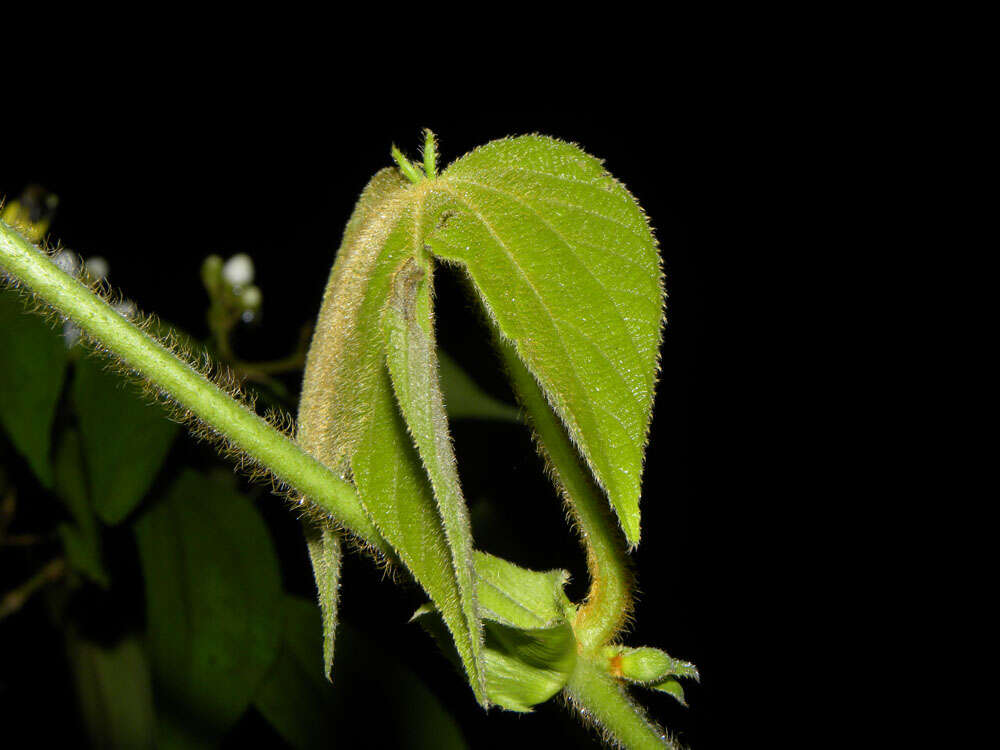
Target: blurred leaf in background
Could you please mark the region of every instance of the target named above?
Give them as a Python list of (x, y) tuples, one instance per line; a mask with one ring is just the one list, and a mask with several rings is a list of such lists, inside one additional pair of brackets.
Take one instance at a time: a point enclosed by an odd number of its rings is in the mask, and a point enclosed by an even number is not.
[(112, 647), (106, 648), (70, 633), (67, 638), (67, 650), (74, 669), (76, 686), (85, 725), (93, 748), (152, 748), (154, 744), (154, 731), (155, 725), (149, 667), (145, 652), (137, 638), (129, 637)]
[(151, 486), (179, 430), (179, 425), (167, 419), (164, 408), (151, 403), (135, 384), (125, 381), (119, 373), (108, 369), (105, 361), (88, 355), (77, 362), (72, 387), (73, 404), (78, 417), (95, 508), (100, 519), (110, 525), (118, 524), (136, 507)]
[(375, 747), (403, 747), (421, 749), (460, 750), (467, 747), (457, 724), (433, 693), (411, 672), (394, 659), (390, 649), (367, 638), (358, 629), (341, 622), (331, 684), (324, 677), (321, 645), (322, 633), (320, 614), (317, 605), (299, 597), (287, 596), (284, 603), (285, 630), (279, 658), (254, 699), (254, 705), (290, 745), (298, 750), (346, 745), (350, 742), (362, 742)]
[(189, 737), (210, 741), (221, 738), (246, 710), (278, 654), (283, 628), (283, 597), (277, 559), (265, 524), (251, 503), (225, 483), (186, 469), (167, 493), (136, 522), (135, 529), (145, 581), (149, 652), (154, 680), (160, 746), (183, 746)]
[(41, 483), (51, 489), (53, 477), (50, 455), (51, 433), (68, 361), (68, 353), (62, 337), (52, 329), (52, 325), (40, 316), (29, 311), (29, 303), (13, 291), (0, 289), (0, 424), (19, 453), (24, 456)]
[(109, 578), (102, 561), (101, 552), (100, 527), (94, 513), (88, 491), (83, 462), (82, 447), (78, 431), (68, 429), (63, 435), (55, 456), (55, 492), (66, 505), (73, 519), (73, 523), (63, 522), (58, 526), (57, 531), (64, 544), (66, 558), (71, 567), (105, 588), (109, 587)]

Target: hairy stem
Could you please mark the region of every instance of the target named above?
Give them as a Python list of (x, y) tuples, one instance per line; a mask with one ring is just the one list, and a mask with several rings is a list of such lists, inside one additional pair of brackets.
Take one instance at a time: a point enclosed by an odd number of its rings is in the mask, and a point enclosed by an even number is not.
[(592, 652), (612, 639), (624, 623), (631, 606), (631, 576), (627, 563), (624, 540), (610, 512), (607, 500), (595, 485), (559, 419), (549, 405), (535, 379), (523, 364), (511, 345), (502, 341), (499, 347), (516, 392), (538, 438), (539, 447), (555, 474), (558, 485), (562, 487), (568, 508), (576, 524), (586, 550), (591, 586), (586, 600), (578, 613), (574, 628), (578, 640), (585, 651)]
[(247, 455), (270, 469), (278, 479), (295, 488), (365, 543), (390, 556), (390, 550), (364, 511), (353, 487), (300, 448), (295, 442), (238, 402), (134, 324), (120, 315), (105, 301), (59, 267), (11, 227), (0, 220), (0, 268), (63, 316), (70, 320), (122, 362), (224, 437)]
[(662, 729), (648, 719), (642, 710), (630, 699), (623, 686), (586, 658), (580, 657), (565, 690), (566, 696), (588, 721), (592, 721), (605, 735), (605, 739), (618, 746), (634, 750), (643, 750), (647, 748), (677, 748)]

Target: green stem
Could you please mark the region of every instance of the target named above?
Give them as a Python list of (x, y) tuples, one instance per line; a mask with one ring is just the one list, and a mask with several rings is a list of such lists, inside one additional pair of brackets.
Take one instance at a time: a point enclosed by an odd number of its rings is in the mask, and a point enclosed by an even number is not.
[(300, 448), (295, 442), (239, 403), (131, 322), (117, 313), (107, 302), (65, 272), (8, 225), (0, 220), (0, 267), (51, 307), (70, 320), (120, 360), (228, 440), (239, 449), (271, 470), (277, 478), (296, 489), (329, 514), (347, 530), (388, 556), (391, 552), (365, 512), (353, 487)]
[(647, 748), (673, 748), (677, 747), (662, 729), (649, 720), (638, 706), (634, 704), (623, 687), (599, 667), (581, 655), (565, 689), (566, 695), (587, 720), (592, 721), (616, 743), (631, 750), (643, 750)]
[(593, 653), (612, 639), (623, 625), (631, 606), (631, 576), (627, 564), (624, 540), (610, 512), (607, 500), (595, 485), (561, 422), (545, 398), (539, 386), (509, 343), (501, 342), (499, 347), (516, 392), (538, 438), (539, 446), (556, 475), (557, 484), (563, 488), (567, 505), (574, 518), (586, 551), (591, 584), (586, 601), (578, 612), (574, 628), (578, 641), (586, 652)]

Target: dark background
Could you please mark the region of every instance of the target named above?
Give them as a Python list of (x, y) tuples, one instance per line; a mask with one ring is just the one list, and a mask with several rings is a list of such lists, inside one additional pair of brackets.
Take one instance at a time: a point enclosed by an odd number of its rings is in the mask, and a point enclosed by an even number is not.
[[(389, 162), (392, 142), (415, 157), (423, 126), (436, 131), (444, 163), (493, 138), (536, 131), (578, 143), (627, 185), (649, 215), (660, 243), (669, 298), (662, 361), (643, 495), (643, 542), (633, 556), (641, 592), (629, 644), (656, 646), (699, 665), (703, 683), (690, 687), (688, 710), (662, 695), (644, 696), (653, 716), (695, 749), (768, 734), (786, 694), (768, 687), (778, 649), (803, 640), (803, 588), (812, 577), (802, 553), (818, 523), (807, 509), (816, 484), (803, 479), (812, 451), (809, 424), (817, 396), (806, 383), (816, 368), (806, 301), (822, 282), (823, 226), (806, 218), (826, 196), (822, 178), (840, 147), (816, 127), (821, 116), (797, 86), (770, 87), (736, 69), (703, 84), (682, 86), (666, 78), (657, 90), (616, 90), (596, 102), (499, 92), (489, 106), (452, 95), (448, 104), (340, 107), (331, 97), (288, 94), (279, 109), (268, 87), (218, 98), (169, 89), (160, 97), (96, 102), (40, 119), (40, 127), (3, 131), (0, 193), (13, 197), (28, 183), (38, 183), (61, 197), (52, 236), (84, 256), (101, 255), (110, 260), (112, 284), (147, 310), (204, 337), (206, 296), (197, 275), (206, 254), (250, 253), (264, 297), (263, 318), (238, 332), (237, 347), (249, 360), (283, 356), (293, 347), (298, 328), (314, 318), (345, 221), (369, 176)], [(463, 481), (476, 518), (478, 544), (530, 567), (569, 567), (579, 596), (587, 580), (581, 554), (527, 439), (514, 428), (459, 422), (454, 429)], [(362, 558), (346, 563), (342, 617), (379, 638), (394, 639), (414, 669), (456, 713), (473, 748), (573, 746), (582, 735), (574, 719), (552, 702), (530, 717), (480, 713), (464, 685), (418, 629), (406, 622), (419, 593), (390, 585)], [(65, 666), (49, 647), (57, 638), (30, 607), (3, 627), (4, 637), (22, 639), (24, 664), (3, 664), (4, 678), (27, 685), (20, 704), (3, 706), (5, 725), (27, 722), (38, 702), (72, 717), (73, 697)], [(506, 394), (480, 328), (457, 284), (441, 280), (438, 318), (440, 343), (498, 395)], [(299, 528), (279, 500), (264, 504), (291, 591), (311, 596), (312, 582)], [(174, 448), (177, 460), (212, 461), (208, 450), (185, 439)], [(116, 618), (141, 617), (141, 606), (121, 596), (106, 604)], [(812, 670), (825, 645), (811, 642), (795, 656), (799, 669)], [(238, 737), (268, 738), (266, 724), (250, 715), (237, 730)], [(69, 720), (43, 731), (74, 731)]]

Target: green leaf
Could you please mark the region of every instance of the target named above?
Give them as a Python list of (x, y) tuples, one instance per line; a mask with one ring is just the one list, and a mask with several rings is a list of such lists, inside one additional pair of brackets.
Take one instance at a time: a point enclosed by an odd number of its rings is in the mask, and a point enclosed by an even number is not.
[(682, 706), (687, 706), (683, 688), (679, 682), (675, 679), (671, 678), (659, 683), (650, 686), (652, 689), (669, 694), (677, 700)]
[[(491, 701), (511, 711), (530, 712), (533, 706), (548, 700), (564, 687), (576, 665), (577, 645), (570, 620), (574, 610), (562, 590), (569, 574), (561, 570), (538, 572), (527, 570), (502, 559), (476, 551), (477, 590), (485, 629), (485, 657), (487, 692)], [(439, 619), (433, 616), (434, 608), (426, 604), (413, 615), (444, 648), (447, 644), (439, 631)]]
[(92, 746), (98, 748), (153, 748), (155, 720), (148, 662), (140, 643), (134, 638), (127, 638), (112, 648), (105, 648), (71, 634), (68, 639), (68, 652), (73, 668), (81, 711)]
[(383, 314), (384, 333), (387, 345), (387, 361), (394, 391), (404, 418), (428, 476), (443, 524), (461, 599), (461, 605), (471, 637), (472, 657), (478, 664), (482, 659), (482, 628), (476, 598), (476, 576), (468, 509), (461, 489), (439, 382), (431, 309), (430, 295), (432, 283), (429, 264), (422, 269), (415, 260), (409, 260), (394, 275), (391, 293)]
[(172, 737), (191, 735), (212, 741), (218, 739), (242, 715), (277, 656), (281, 638), (283, 597), (277, 561), (266, 526), (251, 503), (224, 483), (185, 470), (167, 494), (136, 521), (135, 530), (145, 582), (149, 649), (158, 708), (168, 717), (160, 728)]
[(0, 289), (0, 425), (9, 436), (14, 446), (26, 459), (41, 483), (47, 487), (52, 487), (53, 477), (50, 456), (52, 427), (64, 380), (68, 354), (63, 339), (48, 322), (27, 310), (27, 302), (12, 291)]
[[(254, 705), (282, 737), (296, 750), (372, 743), (373, 732), (377, 734), (379, 746), (456, 750), (466, 747), (457, 724), (442, 705), (417, 677), (393, 659), (387, 645), (373, 642), (356, 629), (341, 623), (341, 645), (337, 652), (335, 668), (338, 679), (335, 687), (325, 680), (319, 665), (322, 638), (320, 617), (314, 605), (298, 597), (286, 596), (284, 605), (285, 627), (281, 653), (254, 699)], [(377, 725), (372, 725), (367, 717), (376, 717)], [(372, 695), (381, 698), (373, 707)]]
[(303, 519), (303, 527), (318, 592), (318, 598), (323, 624), (323, 650), (322, 655), (324, 672), (328, 680), (332, 680), (332, 669), (335, 641), (338, 619), (338, 606), (342, 557), (341, 543), (336, 529), (332, 523), (308, 519)]
[(78, 432), (70, 429), (65, 432), (55, 455), (55, 492), (66, 505), (75, 523), (61, 523), (57, 530), (63, 542), (68, 563), (72, 567), (103, 587), (109, 587), (109, 581), (101, 556), (100, 530), (89, 498), (83, 464), (82, 448)]
[(179, 430), (179, 425), (169, 420), (161, 407), (148, 402), (136, 386), (122, 379), (121, 375), (105, 369), (107, 363), (94, 357), (85, 357), (77, 362), (72, 389), (74, 405), (79, 421), (95, 510), (102, 521), (112, 525), (121, 522), (138, 504), (151, 486)]
[(420, 191), (393, 170), (384, 170), (374, 177), (362, 196), (347, 229), (328, 284), (306, 368), (298, 422), (300, 444), (333, 470), (353, 478), (363, 505), (380, 532), (439, 609), (455, 641), (477, 700), (486, 703), (484, 680), (476, 655), (481, 635), (469, 627), (468, 610), (456, 572), (456, 565), (428, 478), (398, 408), (386, 362), (381, 327), (382, 311), (390, 295), (395, 272), (407, 261), (422, 254), (421, 229), (426, 218), (419, 209)]
[(478, 290), (490, 316), (541, 385), (613, 505), (630, 544), (637, 544), (640, 534), (639, 502), (643, 456), (650, 421), (664, 303), (658, 247), (642, 211), (626, 189), (605, 171), (600, 162), (572, 145), (538, 135), (494, 141), (456, 161), (426, 188), (437, 224), (426, 240), (435, 256), (464, 265)]
[[(442, 614), (478, 699), (485, 704), (483, 669), (479, 657), (480, 625), (468, 576), (467, 516), (453, 465), (433, 348), (431, 290), (434, 257), (465, 265), (493, 320), (541, 385), (600, 486), (605, 489), (631, 544), (639, 542), (639, 496), (643, 454), (650, 418), (663, 308), (662, 282), (657, 247), (641, 210), (625, 189), (579, 148), (548, 138), (532, 136), (494, 142), (457, 161), (436, 178), (393, 152), (404, 172), (383, 169), (367, 186), (350, 220), (326, 290), (306, 369), (299, 418), (299, 442), (329, 467), (353, 479), (367, 513)], [(379, 345), (383, 319), (391, 345)], [(415, 268), (425, 275), (422, 282), (414, 282)]]
[(488, 695), (493, 702), (511, 711), (530, 712), (534, 706), (549, 700), (563, 688), (571, 675), (576, 661), (576, 642), (571, 625), (567, 622), (548, 628), (525, 630), (509, 627), (498, 623), (488, 622), (485, 629), (486, 650), (485, 655)]
[(440, 348), (437, 352), (441, 389), (449, 419), (478, 419), (504, 421), (520, 423), (523, 421), (519, 410), (515, 407), (497, 399), (483, 390), (461, 367), (457, 362)]
[(282, 737), (298, 750), (339, 745), (337, 727), (335, 691), (323, 675), (328, 675), (329, 662), (320, 666), (326, 647), (322, 616), (314, 604), (305, 600), (286, 595), (283, 601), (283, 635), (278, 658), (260, 686), (253, 700), (255, 706)]

